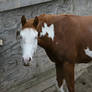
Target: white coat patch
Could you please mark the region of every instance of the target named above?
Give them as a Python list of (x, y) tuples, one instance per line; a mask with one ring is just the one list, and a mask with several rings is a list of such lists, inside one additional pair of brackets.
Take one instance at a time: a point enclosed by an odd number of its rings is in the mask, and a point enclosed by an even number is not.
[[(63, 82), (60, 88), (56, 85), (56, 86), (59, 90), (57, 91), (62, 92), (69, 92), (67, 86), (66, 81), (64, 79)], [(64, 90), (64, 88), (65, 88), (65, 89)]]
[(65, 92), (64, 89), (64, 87), (65, 81), (64, 81), (60, 89), (61, 92)]
[(37, 48), (37, 44), (38, 42), (37, 38), (38, 36), (38, 32), (35, 30), (31, 28), (27, 28), (23, 29), (20, 33), (21, 39), (21, 44), (23, 57), (25, 61), (29, 60), (29, 58), (31, 58), (31, 60)]
[(40, 33), (40, 37), (43, 36), (45, 36), (47, 32), (49, 39), (50, 37), (53, 41), (54, 37), (54, 25), (52, 24), (49, 26), (48, 27), (46, 23), (44, 23), (44, 27), (42, 27), (42, 32)]
[(86, 55), (87, 55), (92, 58), (92, 51), (87, 47), (88, 48), (84, 50)]
[[(63, 80), (63, 83), (60, 89), (61, 92), (69, 92), (67, 86), (66, 82), (67, 81)], [(65, 88), (65, 89), (64, 90), (64, 88)]]

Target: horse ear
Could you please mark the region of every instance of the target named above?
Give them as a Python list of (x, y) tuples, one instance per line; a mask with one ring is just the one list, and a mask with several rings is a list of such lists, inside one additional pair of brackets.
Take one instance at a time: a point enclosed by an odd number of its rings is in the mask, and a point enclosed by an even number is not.
[(23, 27), (24, 26), (26, 22), (26, 17), (24, 15), (21, 17), (21, 21)]
[(34, 20), (33, 25), (34, 27), (38, 27), (37, 26), (39, 22), (39, 20), (37, 16), (36, 16)]

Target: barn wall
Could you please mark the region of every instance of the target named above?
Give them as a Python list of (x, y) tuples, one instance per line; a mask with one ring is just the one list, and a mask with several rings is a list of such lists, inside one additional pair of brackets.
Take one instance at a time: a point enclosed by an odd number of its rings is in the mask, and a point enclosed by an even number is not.
[[(27, 19), (31, 18), (44, 13), (49, 14), (55, 14), (64, 13), (82, 15), (91, 15), (92, 13), (92, 9), (91, 3), (92, 5), (92, 0), (28, 0), (28, 1), (36, 1), (32, 3), (27, 3), (27, 1), (27, 0), (25, 0), (22, 1), (26, 1), (26, 2), (21, 2), (22, 0), (4, 0), (0, 0), (0, 38), (4, 40), (4, 44), (1, 48), (0, 46), (0, 92), (39, 92), (44, 91), (42, 92), (47, 92), (47, 89), (49, 86), (53, 87), (51, 86), (55, 85), (55, 70), (54, 65), (49, 59), (46, 55), (46, 54), (42, 48), (38, 47), (37, 52), (34, 57), (34, 59), (32, 62), (32, 66), (28, 67), (24, 67), (22, 64), (21, 59), (21, 49), (19, 43), (17, 43), (16, 38), (16, 30), (18, 29), (20, 21), (21, 16), (24, 15), (28, 18)], [(55, 88), (52, 89), (55, 90)], [(52, 92), (50, 91), (48, 91), (48, 92)], [(9, 6), (10, 5), (12, 6)]]
[(29, 6), (41, 3), (46, 3), (44, 2), (53, 1), (51, 0), (0, 0), (0, 11), (2, 11), (14, 9), (22, 7)]

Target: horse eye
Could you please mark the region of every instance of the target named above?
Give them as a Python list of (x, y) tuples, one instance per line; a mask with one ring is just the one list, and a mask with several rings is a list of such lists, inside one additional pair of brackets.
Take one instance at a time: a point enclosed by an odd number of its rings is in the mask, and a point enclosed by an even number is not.
[(37, 37), (34, 38), (37, 39)]
[(19, 37), (21, 41), (22, 37), (22, 36)]
[(20, 30), (19, 32), (17, 29), (16, 36), (19, 36), (20, 34)]

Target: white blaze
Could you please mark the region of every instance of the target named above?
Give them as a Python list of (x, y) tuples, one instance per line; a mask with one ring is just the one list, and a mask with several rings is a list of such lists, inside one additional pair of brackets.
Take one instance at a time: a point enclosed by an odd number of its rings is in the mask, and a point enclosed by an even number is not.
[(22, 51), (23, 57), (26, 61), (27, 59), (28, 61), (29, 57), (31, 57), (31, 60), (37, 48), (37, 45), (38, 41), (37, 43), (38, 32), (35, 30), (31, 28), (25, 28), (25, 29), (21, 31), (20, 36), (22, 37), (21, 42)]
[(52, 39), (53, 41), (54, 37), (54, 25), (52, 23), (49, 27), (46, 23), (44, 23), (44, 27), (42, 27), (42, 31), (40, 35), (40, 37), (43, 36), (47, 35), (45, 34), (48, 33), (48, 37)]
[(88, 48), (84, 50), (86, 55), (89, 55), (87, 56), (92, 57), (92, 51), (87, 47)]

